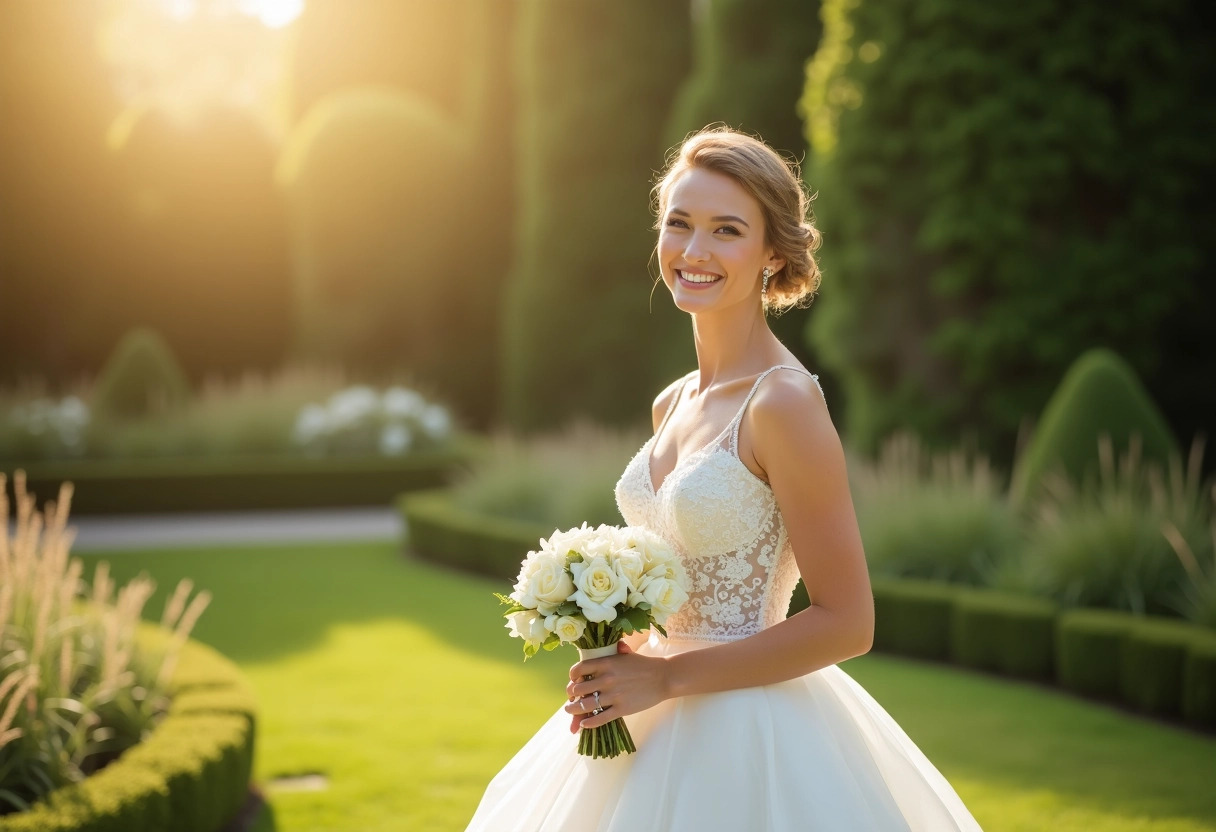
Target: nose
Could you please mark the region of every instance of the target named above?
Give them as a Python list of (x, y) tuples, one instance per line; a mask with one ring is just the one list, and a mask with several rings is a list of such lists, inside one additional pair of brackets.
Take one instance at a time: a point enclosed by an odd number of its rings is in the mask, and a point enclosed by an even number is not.
[(709, 258), (709, 252), (705, 241), (700, 232), (695, 231), (688, 237), (688, 242), (683, 253), (685, 261), (690, 263), (703, 262)]

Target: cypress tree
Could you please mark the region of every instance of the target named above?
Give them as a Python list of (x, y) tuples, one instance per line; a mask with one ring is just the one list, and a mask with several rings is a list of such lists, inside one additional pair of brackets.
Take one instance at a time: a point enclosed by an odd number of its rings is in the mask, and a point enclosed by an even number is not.
[(520, 109), (518, 117), (519, 233), (506, 305), (503, 341), (505, 419), (518, 430), (552, 426), (578, 414), (614, 423), (637, 422), (663, 384), (691, 367), (692, 355), (687, 321), (658, 287), (652, 302), (648, 264), (657, 239), (649, 204), (649, 187), (662, 162), (662, 132), (676, 88), (688, 69), (690, 36), (687, 4), (665, 0), (626, 0), (612, 3), (527, 0), (521, 4), (517, 45)]

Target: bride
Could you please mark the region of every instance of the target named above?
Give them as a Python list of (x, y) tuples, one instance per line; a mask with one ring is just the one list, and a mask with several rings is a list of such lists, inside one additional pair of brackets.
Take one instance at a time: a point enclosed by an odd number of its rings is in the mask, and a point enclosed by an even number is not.
[[(570, 668), (567, 700), (490, 782), (468, 830), (571, 832), (712, 832), (716, 830), (920, 831), (980, 830), (949, 783), (878, 703), (836, 664), (871, 649), (875, 613), (866, 563), (848, 486), (843, 451), (816, 377), (770, 332), (765, 312), (808, 303), (821, 281), (813, 255), (820, 241), (797, 170), (764, 143), (741, 132), (716, 127), (693, 135), (672, 155), (655, 189), (657, 250), (663, 280), (678, 308), (690, 314), (698, 367), (660, 392), (653, 409), (655, 432), (624, 469), (615, 492), (625, 522), (649, 527), (673, 545), (693, 579), (689, 602), (667, 621), (667, 638), (653, 631), (626, 637), (615, 655), (578, 662)], [(607, 760), (579, 756), (574, 733), (624, 717), (638, 751)], [(787, 619), (792, 591), (801, 575), (812, 603)]]

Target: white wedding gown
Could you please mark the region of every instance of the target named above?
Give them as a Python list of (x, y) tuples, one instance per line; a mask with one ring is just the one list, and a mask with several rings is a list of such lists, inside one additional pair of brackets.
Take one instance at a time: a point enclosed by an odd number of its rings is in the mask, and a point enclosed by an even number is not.
[[(802, 830), (821, 832), (945, 832), (981, 829), (950, 785), (884, 709), (844, 671), (834, 665), (781, 683), (672, 699), (624, 718), (638, 751), (610, 759), (591, 759), (577, 754), (577, 736), (569, 732), (570, 715), (560, 707), (489, 783), (468, 832), (748, 832)], [(761, 374), (732, 422), (713, 442), (681, 460), (655, 491), (650, 470), (652, 436), (629, 463), (616, 486), (617, 503), (627, 524), (647, 526), (672, 544), (685, 563), (693, 583), (689, 602), (666, 622), (667, 639), (654, 632), (638, 654), (668, 655), (743, 638), (784, 620), (799, 574), (781, 516), (769, 486), (750, 472), (737, 456), (738, 426), (745, 408), (764, 377), (780, 367), (805, 372), (796, 366), (778, 365)], [(680, 394), (679, 387), (658, 431), (664, 427)]]

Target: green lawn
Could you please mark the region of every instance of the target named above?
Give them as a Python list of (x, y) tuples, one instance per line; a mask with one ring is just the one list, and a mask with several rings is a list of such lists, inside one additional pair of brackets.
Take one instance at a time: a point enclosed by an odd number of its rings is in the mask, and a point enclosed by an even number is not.
[[(561, 703), (573, 650), (541, 655), (524, 665), (519, 643), (508, 638), (493, 592), (504, 586), (403, 558), (394, 545), (342, 543), (81, 555), (89, 578), (95, 561), (105, 558), (120, 582), (146, 568), (161, 586), (148, 608), (148, 618), (159, 618), (165, 593), (184, 575), (215, 594), (194, 635), (238, 661), (260, 695), (260, 717), (255, 777), (269, 791), (271, 810), (263, 816), (258, 832), (463, 830), (489, 778)], [(1216, 829), (1216, 740), (1037, 686), (874, 653), (841, 665), (882, 703), (959, 792), (986, 832), (1193, 832)], [(330, 782), (324, 791), (294, 791), (269, 784), (276, 777), (322, 772)]]

